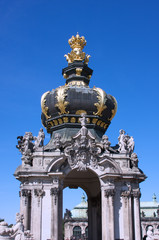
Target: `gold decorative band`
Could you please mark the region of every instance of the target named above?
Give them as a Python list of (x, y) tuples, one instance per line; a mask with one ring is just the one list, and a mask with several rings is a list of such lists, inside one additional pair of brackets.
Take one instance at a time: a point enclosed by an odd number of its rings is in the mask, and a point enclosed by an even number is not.
[[(61, 117), (57, 119), (49, 120), (47, 123), (47, 129), (49, 133), (51, 129), (53, 127), (54, 127), (67, 123), (80, 123), (80, 117), (78, 116), (67, 117), (65, 116), (66, 117)], [(100, 120), (97, 118), (87, 118), (87, 124), (95, 124), (95, 125), (100, 127), (106, 130), (109, 125), (110, 124), (103, 122), (105, 121)]]

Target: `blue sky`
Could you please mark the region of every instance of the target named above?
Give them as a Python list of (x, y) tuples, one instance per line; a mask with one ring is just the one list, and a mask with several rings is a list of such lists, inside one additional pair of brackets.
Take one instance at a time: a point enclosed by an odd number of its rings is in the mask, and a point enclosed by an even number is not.
[[(159, 199), (158, 181), (159, 163), (158, 153), (159, 143), (158, 139), (159, 133), (159, 114), (158, 110), (159, 72), (159, 0), (135, 0), (131, 1), (125, 0), (106, 0), (90, 1), (82, 0), (78, 1), (70, 0), (65, 1), (49, 0), (0, 0), (0, 89), (1, 99), (0, 103), (1, 125), (0, 152), (1, 160), (0, 189), (0, 217), (14, 223), (15, 213), (19, 211), (19, 182), (14, 178), (13, 174), (17, 166), (21, 164), (21, 155), (15, 147), (17, 142), (16, 137), (30, 131), (36, 136), (41, 126), (41, 113), (40, 100), (43, 93), (65, 83), (61, 73), (62, 68), (67, 66), (67, 62), (63, 56), (70, 51), (68, 39), (77, 33), (84, 35), (87, 41), (85, 52), (91, 55), (89, 65), (94, 71), (89, 87), (97, 86), (102, 88), (108, 93), (116, 97), (118, 104), (118, 111), (107, 132), (112, 145), (116, 145), (120, 128), (124, 130), (135, 139), (135, 150), (139, 158), (139, 166), (149, 178), (141, 185), (142, 201), (151, 201), (154, 191)], [(64, 208), (71, 208), (80, 201), (81, 191), (76, 198), (69, 192), (65, 196), (65, 203)], [(49, 134), (46, 135), (45, 144), (49, 139)], [(70, 198), (75, 201), (69, 204)]]

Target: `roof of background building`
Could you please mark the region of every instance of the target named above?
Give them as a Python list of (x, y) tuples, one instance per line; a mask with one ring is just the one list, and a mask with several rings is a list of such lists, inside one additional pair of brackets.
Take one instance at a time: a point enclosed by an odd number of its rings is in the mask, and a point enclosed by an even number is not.
[(71, 211), (72, 214), (72, 218), (80, 218), (80, 219), (84, 218), (88, 218), (87, 209), (88, 211), (88, 204), (86, 200), (85, 201), (85, 196), (84, 193), (81, 199), (81, 203), (75, 206)]
[(152, 201), (148, 202), (140, 202), (140, 209), (141, 213), (143, 212), (146, 218), (147, 217), (154, 217), (158, 215), (157, 210), (159, 210), (159, 202), (158, 204), (157, 200), (155, 193), (152, 197)]

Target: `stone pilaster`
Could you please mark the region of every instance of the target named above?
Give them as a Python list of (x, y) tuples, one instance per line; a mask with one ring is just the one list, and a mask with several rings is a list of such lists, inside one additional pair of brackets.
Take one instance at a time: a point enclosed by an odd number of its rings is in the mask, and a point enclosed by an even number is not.
[(115, 239), (114, 232), (114, 196), (115, 192), (114, 188), (110, 188), (112, 189), (102, 189), (102, 223), (102, 240), (113, 240)]
[(132, 226), (132, 216), (131, 199), (131, 191), (127, 190), (129, 191), (122, 191), (121, 194), (122, 198), (123, 212), (123, 220), (124, 236), (124, 240), (131, 240), (133, 239)]
[(51, 202), (51, 240), (57, 240), (62, 239), (62, 220), (63, 202), (63, 184), (62, 180), (57, 177), (54, 177), (53, 180), (53, 185), (51, 189), (50, 188)]
[(141, 229), (140, 214), (140, 202), (139, 200), (141, 196), (140, 190), (138, 189), (133, 191), (133, 195), (134, 211), (134, 222), (135, 234), (134, 232), (135, 236), (135, 239), (141, 240)]
[(32, 230), (35, 240), (41, 239), (42, 229), (42, 199), (45, 195), (45, 191), (41, 188), (37, 188), (33, 190), (35, 191), (34, 192), (32, 200), (32, 206), (33, 204), (32, 211)]
[[(88, 203), (89, 205), (88, 209), (89, 213), (88, 211), (89, 226), (90, 226), (88, 230), (90, 229), (92, 231), (89, 231), (89, 236), (91, 240), (95, 240), (98, 239), (99, 235), (98, 237), (98, 231), (97, 231), (99, 227), (97, 224), (97, 211), (98, 199), (99, 198), (96, 197), (88, 199)], [(97, 227), (94, 227), (95, 226)]]
[(21, 203), (21, 212), (24, 216), (24, 230), (29, 230), (30, 228), (30, 213), (31, 215), (30, 211), (31, 213), (30, 207), (32, 207), (28, 205), (32, 204), (28, 201), (31, 201), (31, 190), (26, 189), (22, 189), (21, 192), (21, 200), (22, 198)]
[(50, 189), (50, 195), (52, 196), (51, 201), (51, 207), (52, 211), (50, 212), (52, 212), (51, 217), (51, 240), (58, 240), (58, 203), (59, 189), (58, 187), (54, 187)]

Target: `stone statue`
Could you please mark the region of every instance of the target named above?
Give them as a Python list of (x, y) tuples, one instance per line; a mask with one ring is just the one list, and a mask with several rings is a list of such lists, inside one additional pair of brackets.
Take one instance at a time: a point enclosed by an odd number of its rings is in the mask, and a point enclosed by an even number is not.
[(146, 240), (150, 240), (154, 239), (153, 236), (154, 236), (153, 233), (153, 227), (151, 226), (149, 226), (147, 231), (147, 235)]
[(128, 152), (131, 153), (134, 151), (134, 147), (135, 145), (133, 137), (131, 136), (128, 141), (128, 146), (127, 144), (128, 150)]
[(12, 233), (12, 228), (10, 228), (8, 227), (8, 223), (3, 220), (3, 221), (0, 222), (0, 236), (1, 236), (5, 237), (3, 238), (6, 239), (4, 238), (9, 239), (10, 235), (11, 231)]
[(72, 214), (70, 210), (67, 209), (65, 210), (64, 219), (71, 219), (72, 218)]
[(84, 126), (86, 126), (86, 121), (87, 123), (86, 118), (86, 114), (85, 113), (81, 113), (81, 118), (79, 118), (79, 120), (81, 123), (82, 128)]
[(32, 159), (32, 154), (34, 145), (32, 141), (34, 140), (34, 138), (31, 132), (27, 132), (23, 135), (25, 136), (19, 136), (16, 138), (21, 140), (18, 140), (18, 145), (16, 145), (16, 146), (22, 154), (22, 160), (23, 160), (25, 164), (31, 165)]
[(22, 154), (22, 155), (26, 155), (31, 152), (31, 151), (33, 147), (33, 143), (31, 142), (35, 139), (34, 138), (31, 132), (26, 132), (24, 136), (19, 136), (16, 138), (21, 140), (18, 141), (18, 145), (16, 145), (16, 146)]
[(87, 153), (84, 151), (79, 151), (79, 152), (76, 157), (77, 157), (77, 163), (79, 172), (80, 171), (85, 171), (87, 166), (86, 164), (87, 162)]
[(105, 153), (109, 153), (110, 152), (109, 149), (111, 143), (110, 142), (108, 139), (108, 136), (104, 135), (102, 137), (102, 141), (101, 142), (103, 146)]
[(120, 130), (119, 132), (120, 134), (118, 138), (119, 149), (118, 149), (120, 153), (126, 153), (127, 152), (126, 149), (126, 138), (125, 131), (124, 130)]
[(55, 133), (53, 141), (54, 148), (56, 149), (60, 149), (61, 145), (61, 134), (57, 133)]
[(26, 239), (24, 237), (24, 229), (23, 220), (24, 218), (22, 214), (18, 213), (16, 215), (16, 223), (12, 228), (12, 233), (11, 237), (14, 237), (15, 239), (16, 240), (22, 240)]
[(131, 156), (131, 160), (132, 168), (138, 168), (138, 158), (136, 153), (132, 153)]
[(45, 134), (42, 128), (41, 128), (37, 137), (34, 137), (35, 142), (34, 145), (34, 149), (35, 151), (38, 147), (42, 147), (44, 143), (45, 135)]
[(134, 150), (134, 140), (132, 136), (130, 137), (129, 135), (125, 135), (125, 131), (124, 130), (120, 130), (119, 132), (120, 134), (118, 138), (118, 144), (119, 146), (118, 151), (121, 153), (127, 153), (131, 154)]

